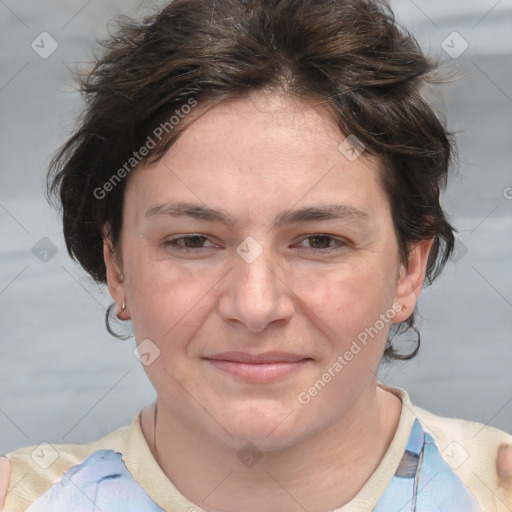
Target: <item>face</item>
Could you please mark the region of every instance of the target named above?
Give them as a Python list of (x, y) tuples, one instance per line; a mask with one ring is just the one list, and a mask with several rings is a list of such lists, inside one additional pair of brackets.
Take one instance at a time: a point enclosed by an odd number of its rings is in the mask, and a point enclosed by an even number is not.
[(337, 148), (345, 138), (322, 106), (272, 93), (259, 93), (240, 99), (225, 100), (191, 123), (159, 163), (134, 170), (126, 187), (120, 244), (121, 256), (117, 261), (105, 243), (109, 288), (117, 304), (126, 303), (125, 318), (131, 318), (148, 376), (157, 391), (159, 409), (210, 437), (239, 446), (241, 440), (256, 443), (261, 449), (284, 447), (341, 422), (363, 398), (375, 392), (375, 377), (391, 323), (402, 321), (411, 313), (422, 279), (427, 246), (413, 249), (408, 269), (401, 267), (389, 204), (379, 178), (379, 161), (364, 153), (352, 162)]

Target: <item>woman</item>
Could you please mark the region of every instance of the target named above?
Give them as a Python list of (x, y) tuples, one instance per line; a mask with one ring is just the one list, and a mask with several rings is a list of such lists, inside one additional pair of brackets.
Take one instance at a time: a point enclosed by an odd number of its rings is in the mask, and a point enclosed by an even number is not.
[(405, 390), (378, 385), (376, 374), (382, 360), (412, 358), (420, 342), (406, 355), (393, 348), (393, 335), (414, 328), (414, 310), (424, 282), (433, 282), (453, 250), (453, 231), (439, 203), (453, 148), (448, 134), (418, 91), (431, 66), (411, 36), (398, 28), (389, 9), (379, 2), (318, 0), (175, 0), (152, 18), (125, 26), (106, 43), (108, 49), (82, 85), (88, 100), (82, 123), (52, 163), (51, 188), (61, 200), (67, 250), (97, 282), (108, 284), (118, 319), (131, 321), (142, 364), (157, 393), (157, 402), (143, 409), (129, 425), (89, 445), (41, 445), (11, 452), (0, 463), (4, 510), (216, 511), (506, 511), (512, 506), (512, 436), (479, 423), (440, 417), (413, 406)]

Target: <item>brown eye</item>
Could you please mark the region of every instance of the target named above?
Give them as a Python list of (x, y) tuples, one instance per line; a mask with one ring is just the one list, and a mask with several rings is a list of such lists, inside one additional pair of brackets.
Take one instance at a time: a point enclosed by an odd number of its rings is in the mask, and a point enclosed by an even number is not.
[(302, 240), (301, 242), (308, 241), (310, 246), (309, 248), (315, 251), (326, 251), (336, 249), (346, 244), (343, 241), (336, 239), (328, 235), (322, 234), (315, 234), (307, 237)]
[(171, 247), (177, 250), (189, 250), (200, 249), (204, 247), (203, 244), (209, 239), (206, 237), (201, 235), (197, 235), (193, 234), (195, 235), (190, 235), (177, 237), (173, 239), (168, 239), (163, 242), (164, 247)]

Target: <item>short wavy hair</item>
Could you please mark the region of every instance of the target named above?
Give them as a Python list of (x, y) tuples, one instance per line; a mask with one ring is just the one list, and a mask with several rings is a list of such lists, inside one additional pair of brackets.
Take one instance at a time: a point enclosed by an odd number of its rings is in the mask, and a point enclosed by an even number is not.
[[(406, 263), (410, 248), (420, 240), (434, 239), (425, 271), (428, 285), (438, 276), (453, 250), (454, 230), (447, 220), (440, 204), (440, 192), (446, 185), (449, 166), (455, 149), (453, 138), (420, 93), (420, 88), (435, 68), (435, 63), (423, 54), (413, 36), (397, 24), (390, 8), (385, 2), (358, 0), (173, 0), (161, 11), (142, 20), (120, 19), (117, 31), (102, 43), (104, 49), (91, 70), (79, 78), (85, 105), (78, 127), (52, 160), (48, 177), (49, 196), (58, 198), (62, 209), (64, 234), (68, 252), (99, 283), (107, 282), (102, 247), (106, 226), (113, 246), (117, 247), (122, 224), (123, 196), (127, 179), (122, 180), (103, 198), (93, 192), (103, 186), (144, 142), (158, 124), (193, 98), (198, 102), (238, 97), (259, 89), (278, 89), (294, 97), (319, 100), (328, 107), (343, 134), (354, 134), (380, 162), (382, 183), (389, 200), (401, 259)], [(393, 325), (383, 359), (410, 359), (418, 352), (420, 339), (413, 313), (405, 323)], [(156, 162), (171, 147), (179, 132), (169, 129), (141, 162)], [(408, 354), (401, 353), (391, 344), (395, 336), (410, 329), (416, 333), (416, 347)]]

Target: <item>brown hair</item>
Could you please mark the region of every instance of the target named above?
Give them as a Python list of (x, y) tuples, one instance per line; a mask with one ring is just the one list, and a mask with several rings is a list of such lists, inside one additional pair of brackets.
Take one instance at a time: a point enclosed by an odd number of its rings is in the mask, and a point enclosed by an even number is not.
[[(297, 97), (319, 99), (329, 107), (343, 135), (354, 134), (381, 161), (383, 186), (389, 197), (401, 258), (406, 263), (409, 249), (415, 242), (434, 238), (427, 265), (427, 280), (429, 284), (436, 278), (449, 257), (454, 245), (453, 229), (447, 221), (439, 202), (441, 188), (445, 186), (452, 152), (452, 139), (418, 90), (435, 65), (422, 54), (415, 39), (396, 23), (388, 4), (378, 1), (350, 0), (173, 0), (162, 11), (139, 22), (124, 19), (117, 33), (102, 43), (106, 51), (80, 83), (86, 105), (78, 128), (52, 161), (49, 176), (49, 192), (59, 196), (63, 211), (64, 234), (68, 251), (97, 282), (106, 283), (106, 271), (102, 253), (103, 229), (107, 226), (114, 248), (118, 243), (122, 222), (123, 195), (126, 179), (120, 179), (103, 194), (105, 184), (129, 161), (162, 121), (191, 101), (242, 96), (252, 89), (275, 88)], [(157, 161), (169, 148), (180, 131), (170, 129), (154, 140), (154, 148), (142, 161)], [(412, 328), (417, 334), (417, 343), (412, 353), (404, 355), (396, 352), (389, 339), (385, 354), (386, 359), (405, 359), (413, 357), (419, 348), (419, 333), (414, 327), (414, 313), (407, 321), (394, 327), (394, 334)], [(127, 172), (118, 172), (117, 177), (126, 177)]]

